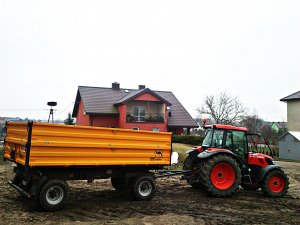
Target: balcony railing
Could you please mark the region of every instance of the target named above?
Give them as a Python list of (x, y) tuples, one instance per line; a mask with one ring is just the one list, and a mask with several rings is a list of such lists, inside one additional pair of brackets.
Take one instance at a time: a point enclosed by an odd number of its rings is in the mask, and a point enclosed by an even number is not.
[(148, 113), (144, 114), (134, 115), (131, 113), (127, 113), (126, 120), (127, 123), (131, 123), (138, 122), (145, 123), (150, 122), (148, 123), (155, 122), (164, 122), (164, 114), (154, 113)]

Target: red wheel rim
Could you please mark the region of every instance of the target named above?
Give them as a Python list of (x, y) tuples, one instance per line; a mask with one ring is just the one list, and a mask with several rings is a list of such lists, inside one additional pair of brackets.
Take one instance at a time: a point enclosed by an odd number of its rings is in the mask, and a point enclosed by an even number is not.
[(231, 164), (224, 162), (220, 162), (222, 163), (217, 163), (213, 168), (211, 172), (211, 179), (212, 183), (217, 189), (224, 190), (229, 189), (233, 184), (235, 180), (235, 172)]
[(285, 181), (284, 180), (282, 176), (278, 175), (275, 175), (271, 177), (268, 184), (269, 184), (269, 187), (272, 192), (276, 193), (280, 193), (284, 188)]

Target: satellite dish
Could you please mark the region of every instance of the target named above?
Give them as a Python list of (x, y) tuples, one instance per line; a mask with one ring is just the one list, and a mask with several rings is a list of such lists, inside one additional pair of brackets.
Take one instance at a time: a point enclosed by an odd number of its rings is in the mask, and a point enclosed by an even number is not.
[(50, 118), (52, 115), (52, 123), (54, 123), (54, 119), (53, 116), (54, 118), (53, 114), (54, 112), (52, 107), (57, 106), (57, 102), (53, 101), (51, 101), (46, 103), (48, 104), (46, 105), (50, 106), (50, 110), (48, 120), (48, 124), (50, 122)]
[(46, 103), (48, 104), (47, 105), (52, 107), (57, 105), (57, 102), (51, 101)]

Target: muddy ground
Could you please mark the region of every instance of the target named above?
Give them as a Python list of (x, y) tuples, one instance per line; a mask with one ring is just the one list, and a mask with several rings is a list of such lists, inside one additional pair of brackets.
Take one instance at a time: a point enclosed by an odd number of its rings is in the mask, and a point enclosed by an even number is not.
[(278, 199), (265, 198), (260, 191), (249, 191), (239, 190), (236, 195), (230, 198), (215, 198), (207, 196), (203, 191), (193, 189), (178, 177), (159, 179), (157, 182), (157, 190), (156, 195), (152, 201), (148, 202), (140, 202), (132, 201), (129, 195), (118, 193), (111, 186), (109, 180), (103, 180), (92, 183), (88, 183), (81, 181), (76, 181), (68, 182), (70, 186), (71, 191), (69, 203), (65, 209), (57, 212), (44, 212), (36, 205), (29, 201), (19, 197), (18, 193), (8, 186), (6, 183), (12, 176), (11, 167), (10, 163), (6, 162), (0, 166), (0, 224), (143, 224), (147, 225), (156, 224), (240, 224), (300, 224), (300, 163), (280, 162), (290, 177), (290, 189), (286, 197)]

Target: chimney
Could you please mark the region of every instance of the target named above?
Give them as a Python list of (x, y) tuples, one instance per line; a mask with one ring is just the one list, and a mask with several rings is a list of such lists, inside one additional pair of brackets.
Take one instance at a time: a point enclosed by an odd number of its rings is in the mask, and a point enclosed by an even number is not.
[(120, 90), (120, 84), (116, 82), (112, 83), (112, 90)]
[(139, 85), (139, 90), (145, 89), (145, 85)]

